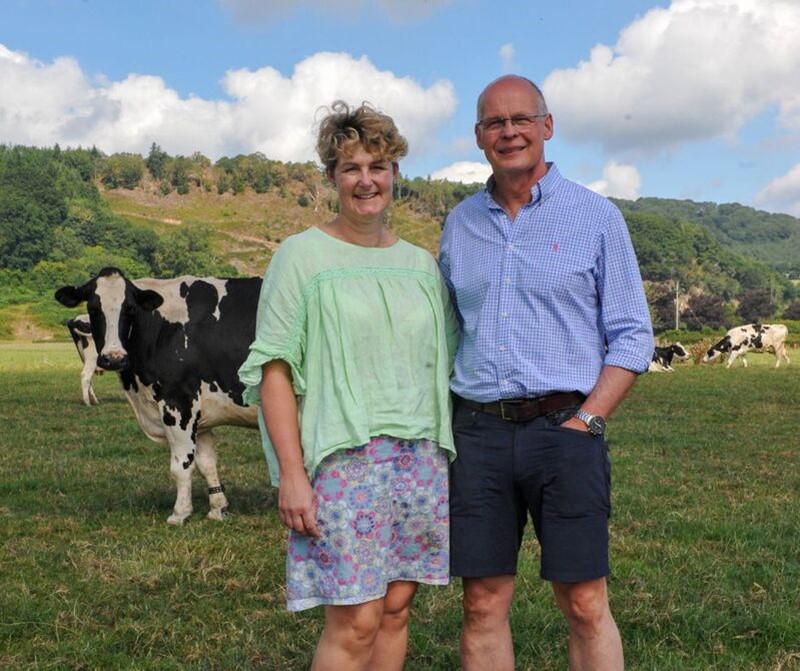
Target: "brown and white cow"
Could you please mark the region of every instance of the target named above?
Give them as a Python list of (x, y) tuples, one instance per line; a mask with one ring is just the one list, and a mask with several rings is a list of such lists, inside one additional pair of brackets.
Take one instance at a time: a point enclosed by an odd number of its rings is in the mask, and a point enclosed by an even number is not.
[(749, 324), (730, 329), (722, 339), (709, 348), (703, 357), (702, 362), (708, 362), (725, 353), (729, 354), (726, 367), (730, 367), (737, 357), (741, 357), (743, 365), (747, 367), (746, 353), (750, 351), (772, 351), (776, 358), (775, 368), (779, 367), (782, 358), (791, 363), (786, 352), (785, 342), (788, 332), (787, 326), (780, 324)]
[(675, 372), (671, 365), (673, 360), (688, 360), (692, 355), (678, 342), (671, 345), (662, 347), (656, 346), (654, 349), (653, 357), (648, 369), (651, 372)]
[(81, 374), (81, 390), (84, 405), (94, 405), (99, 403), (92, 385), (94, 375), (103, 371), (97, 367), (97, 352), (91, 332), (91, 327), (88, 314), (81, 314), (67, 321), (66, 325), (70, 333), (80, 358), (84, 365)]
[(261, 278), (229, 279), (186, 277), (163, 280), (148, 279), (131, 282), (117, 268), (106, 268), (84, 285), (62, 287), (54, 294), (57, 300), (70, 308), (86, 302), (99, 365), (102, 369), (117, 371), (140, 426), (146, 435), (154, 441), (168, 443), (171, 451), (170, 472), (176, 483), (177, 493), (173, 511), (167, 522), (180, 525), (192, 514), (191, 479), (196, 465), (209, 486), (209, 518), (222, 520), (227, 512), (228, 502), (218, 476), (212, 427), (223, 425), (257, 426), (257, 409), (244, 405), (238, 369), (245, 359), (254, 336), (257, 305), (261, 284)]

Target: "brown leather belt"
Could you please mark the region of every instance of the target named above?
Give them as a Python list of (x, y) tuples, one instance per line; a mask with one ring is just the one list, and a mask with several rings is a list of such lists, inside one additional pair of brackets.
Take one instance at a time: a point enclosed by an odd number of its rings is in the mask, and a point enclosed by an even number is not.
[(456, 404), (472, 409), (498, 416), (507, 421), (519, 422), (528, 421), (540, 416), (582, 403), (585, 399), (584, 395), (578, 392), (562, 392), (536, 398), (508, 399), (487, 403), (482, 403), (456, 396)]

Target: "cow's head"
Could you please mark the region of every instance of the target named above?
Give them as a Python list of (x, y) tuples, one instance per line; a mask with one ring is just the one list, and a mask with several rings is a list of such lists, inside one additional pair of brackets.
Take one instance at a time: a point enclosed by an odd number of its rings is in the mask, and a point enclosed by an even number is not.
[(81, 286), (66, 286), (56, 290), (55, 299), (67, 307), (75, 307), (85, 301), (87, 304), (92, 334), (98, 354), (98, 366), (108, 370), (121, 370), (128, 365), (127, 343), (137, 310), (152, 311), (159, 307), (164, 299), (155, 291), (139, 289), (125, 277), (120, 269), (109, 267), (103, 269), (97, 276)]
[(680, 342), (677, 342), (671, 346), (674, 356), (679, 360), (688, 360), (691, 356), (689, 352), (682, 346)]
[(706, 363), (711, 361), (724, 353), (730, 352), (731, 348), (731, 339), (730, 335), (726, 335), (726, 336), (709, 348), (703, 357), (701, 362)]

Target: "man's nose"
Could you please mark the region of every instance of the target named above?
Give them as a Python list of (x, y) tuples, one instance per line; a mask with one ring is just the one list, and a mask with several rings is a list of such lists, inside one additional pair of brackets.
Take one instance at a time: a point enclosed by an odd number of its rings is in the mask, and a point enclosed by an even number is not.
[(502, 130), (501, 132), (504, 137), (512, 137), (518, 133), (517, 129), (510, 118), (506, 118), (508, 119), (504, 119)]

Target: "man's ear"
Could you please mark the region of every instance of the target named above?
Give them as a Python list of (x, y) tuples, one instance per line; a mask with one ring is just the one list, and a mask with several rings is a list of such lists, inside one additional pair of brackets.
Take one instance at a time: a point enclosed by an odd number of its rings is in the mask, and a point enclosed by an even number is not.
[(476, 122), (474, 129), (476, 139), (476, 143), (479, 149), (484, 150), (484, 147), (482, 141), (482, 130), (480, 126)]
[(554, 121), (552, 115), (548, 113), (547, 117), (544, 120), (545, 129), (544, 138), (545, 140), (549, 140), (553, 137), (554, 129)]

